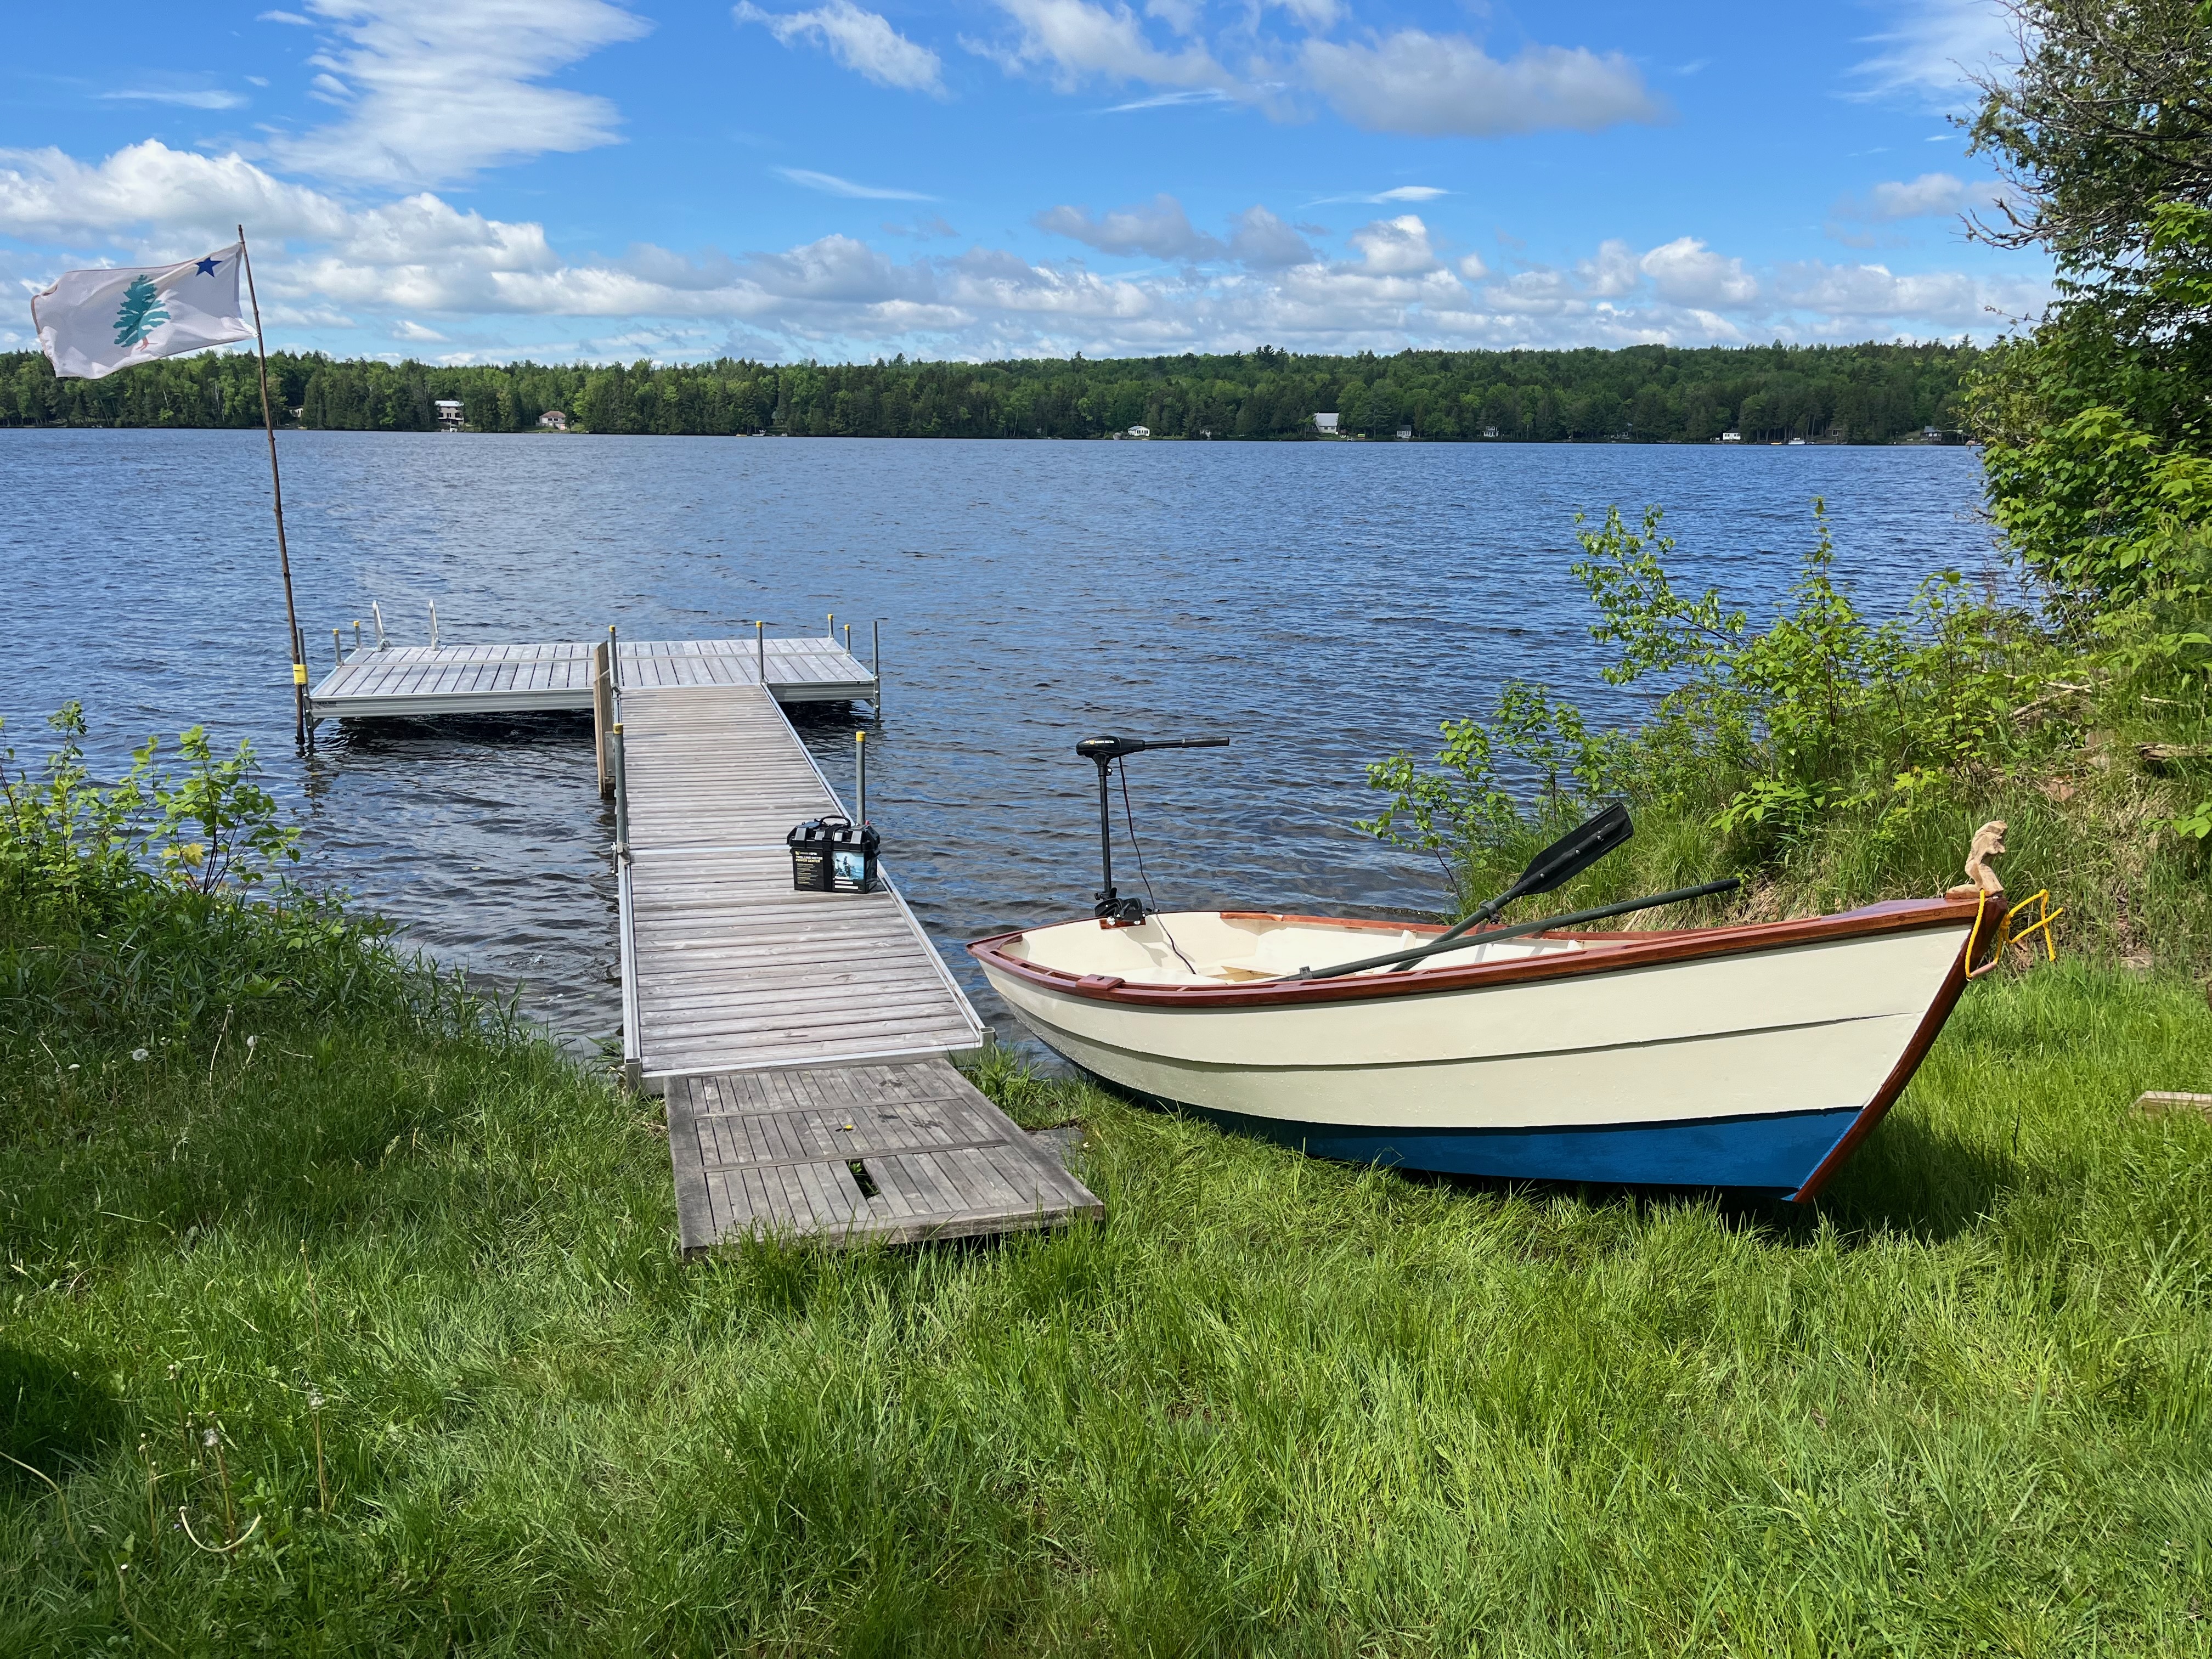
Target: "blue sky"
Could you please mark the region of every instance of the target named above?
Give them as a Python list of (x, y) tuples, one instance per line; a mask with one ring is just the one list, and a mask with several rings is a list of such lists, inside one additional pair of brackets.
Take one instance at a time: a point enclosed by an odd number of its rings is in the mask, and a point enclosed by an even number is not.
[(0, 347), (33, 344), (27, 296), (65, 268), (162, 261), (201, 252), (247, 222), (274, 345), (446, 360), (1104, 355), (1279, 347), (1328, 350), (1988, 337), (2046, 298), (2046, 265), (1965, 242), (1959, 212), (1993, 199), (1996, 181), (1943, 117), (1972, 105), (1963, 75), (2005, 50), (1995, 8), (1977, 0), (1808, 6), (1383, 3), (1377, 0), (763, 0), (678, 6), (647, 0), (313, 0), (264, 7), (118, 3), (19, 15), (0, 80), (0, 276), (25, 297), (0, 311)]

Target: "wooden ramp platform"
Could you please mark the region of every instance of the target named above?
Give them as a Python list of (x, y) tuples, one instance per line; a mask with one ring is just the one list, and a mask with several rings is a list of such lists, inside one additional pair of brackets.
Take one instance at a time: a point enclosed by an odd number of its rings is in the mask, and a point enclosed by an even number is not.
[(665, 1094), (684, 1249), (694, 1251), (739, 1235), (904, 1241), (1050, 1225), (1101, 1212), (1097, 1199), (959, 1076), (945, 1057), (981, 1048), (987, 1036), (981, 1022), (894, 885), (868, 895), (794, 892), (785, 834), (794, 823), (843, 809), (769, 694), (750, 685), (626, 688), (619, 695), (621, 816), (629, 833), (617, 880), (623, 963), (625, 1066), (634, 1079)]
[[(368, 648), (354, 652), (315, 685), (309, 697), (312, 717), (344, 719), (592, 709), (595, 644), (572, 641), (540, 644), (469, 644)], [(875, 700), (880, 686), (874, 671), (826, 635), (793, 638), (618, 642), (618, 681), (624, 688), (750, 686), (765, 683), (778, 702)]]
[(635, 1015), (625, 1054), (641, 1079), (795, 1065), (818, 1065), (977, 1050), (985, 1028), (895, 886), (868, 894), (794, 892), (785, 833), (797, 823), (843, 809), (778, 708), (756, 687), (623, 690), (620, 701), (629, 854), (623, 864), (625, 976)]
[(677, 1079), (666, 1092), (683, 1249), (689, 1254), (744, 1236), (910, 1243), (1054, 1226), (1103, 1216), (1103, 1206), (1048, 1148), (1019, 1129), (944, 1060)]

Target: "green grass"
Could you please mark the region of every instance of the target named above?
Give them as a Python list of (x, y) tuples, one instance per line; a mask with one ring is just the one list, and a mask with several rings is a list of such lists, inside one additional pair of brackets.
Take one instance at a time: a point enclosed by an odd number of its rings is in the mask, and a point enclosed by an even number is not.
[(402, 972), (367, 948), (353, 976), (303, 974), (223, 1018), (216, 1006), (132, 1031), (98, 994), (105, 949), (1, 935), (0, 1447), (53, 1480), (0, 1463), (0, 1650), (316, 1653), (2043, 1654), (2212, 1653), (2212, 1121), (2132, 1113), (2142, 1088), (2212, 1089), (2212, 1013), (2186, 981), (2069, 965), (1976, 984), (1900, 1108), (1810, 1214), (1592, 1191), (1454, 1187), (1324, 1164), (999, 1066), (983, 1080), (1028, 1122), (1080, 1117), (1105, 1226), (981, 1247), (835, 1253), (762, 1247), (678, 1264), (665, 1135), (653, 1111), (527, 1041), (479, 1032), (403, 986), (334, 1008), (332, 987)]

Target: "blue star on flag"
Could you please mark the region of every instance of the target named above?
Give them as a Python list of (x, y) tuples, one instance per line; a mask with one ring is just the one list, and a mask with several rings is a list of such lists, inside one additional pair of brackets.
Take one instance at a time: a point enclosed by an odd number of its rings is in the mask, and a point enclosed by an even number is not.
[(197, 262), (196, 270), (197, 274), (214, 274), (220, 262), (214, 256), (209, 256)]

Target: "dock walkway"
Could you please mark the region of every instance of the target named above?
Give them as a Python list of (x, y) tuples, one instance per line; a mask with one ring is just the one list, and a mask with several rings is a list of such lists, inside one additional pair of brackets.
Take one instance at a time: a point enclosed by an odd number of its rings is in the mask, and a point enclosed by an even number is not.
[(785, 832), (794, 823), (844, 809), (770, 696), (749, 685), (624, 688), (619, 695), (620, 778), (628, 838), (620, 872), (626, 1067), (665, 1094), (684, 1249), (692, 1252), (746, 1233), (900, 1242), (1055, 1225), (1102, 1213), (1097, 1199), (945, 1063), (984, 1045), (987, 1030), (889, 877), (869, 894), (794, 892)]
[(608, 643), (387, 647), (355, 652), (313, 690), (313, 718), (363, 719), (568, 709), (592, 711), (603, 787), (615, 793), (624, 1075), (665, 1096), (682, 1248), (690, 1254), (744, 1236), (908, 1242), (1053, 1226), (1100, 1215), (1103, 1207), (1048, 1146), (1025, 1133), (961, 1077), (948, 1060), (984, 1046), (987, 1030), (889, 876), (872, 894), (795, 892), (785, 834), (796, 823), (844, 810), (778, 705), (802, 701), (881, 701), (876, 673), (826, 637), (657, 642)]
[(757, 688), (623, 689), (619, 702), (628, 837), (625, 875), (632, 1020), (625, 1052), (641, 1079), (975, 1051), (984, 1042), (984, 1026), (895, 887), (867, 894), (794, 892), (785, 834), (794, 823), (844, 810), (780, 711)]

